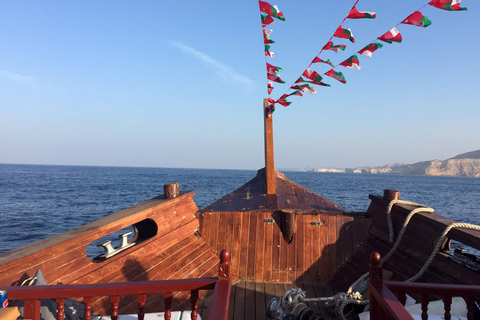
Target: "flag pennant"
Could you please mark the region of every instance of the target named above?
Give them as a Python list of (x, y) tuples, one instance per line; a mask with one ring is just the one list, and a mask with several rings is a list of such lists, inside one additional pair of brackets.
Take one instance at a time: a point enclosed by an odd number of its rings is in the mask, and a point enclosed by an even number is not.
[(383, 47), (383, 45), (379, 43), (371, 43), (362, 49), (358, 52), (359, 54), (370, 58), (372, 55), (374, 51)]
[(261, 14), (262, 28), (263, 28), (269, 25), (276, 23), (276, 21), (269, 15), (265, 13), (263, 13)]
[(304, 84), (300, 85), (295, 85), (291, 87), (291, 89), (303, 91), (302, 92), (312, 93), (310, 94), (316, 94), (316, 92), (313, 87), (312, 87), (308, 84)]
[(320, 83), (323, 78), (315, 71), (308, 68), (303, 72), (303, 74), (302, 75), (311, 80)]
[(329, 41), (323, 48), (322, 50), (331, 50), (337, 53), (341, 50), (344, 51), (346, 47), (346, 45), (333, 45), (333, 42), (331, 41)]
[(267, 73), (267, 77), (268, 79), (273, 81), (275, 82), (282, 83), (286, 83), (282, 80), (281, 79), (278, 74)]
[(288, 96), (296, 95), (297, 96), (302, 96), (304, 95), (300, 92), (302, 91), (297, 90), (292, 93), (288, 94)]
[(276, 52), (271, 52), (270, 49), (270, 45), (265, 45), (265, 56), (274, 57), (275, 53)]
[(437, 8), (450, 11), (456, 11), (467, 10), (467, 8), (461, 8), (460, 6), (461, 0), (433, 0), (428, 3), (428, 4)]
[(267, 118), (270, 118), (275, 110), (275, 101), (274, 103), (270, 103), (267, 107), (266, 114), (267, 114)]
[(272, 82), (268, 82), (267, 85), (268, 94), (270, 95), (273, 90), (274, 89), (273, 84)]
[(345, 67), (354, 69), (361, 70), (361, 68), (359, 65), (359, 61), (357, 56), (355, 55), (353, 55), (346, 60), (341, 63), (340, 64), (340, 65)]
[(279, 67), (274, 66), (268, 63), (266, 63), (267, 71), (270, 74), (275, 74), (275, 73), (283, 71), (283, 69)]
[(383, 35), (379, 37), (378, 38), (378, 39), (386, 42), (391, 44), (393, 42), (401, 43), (402, 41), (402, 37), (399, 31), (394, 27), (389, 31)]
[(410, 15), (403, 21), (402, 20), (402, 24), (408, 24), (421, 27), (426, 27), (432, 24), (428, 17), (424, 16), (421, 12), (417, 11), (416, 11)]
[(285, 18), (283, 14), (278, 8), (276, 5), (272, 6), (268, 3), (263, 1), (259, 1), (260, 11), (267, 14), (280, 20), (285, 21)]
[(347, 18), (352, 19), (360, 19), (364, 18), (375, 19), (376, 17), (376, 13), (374, 12), (360, 12), (356, 9), (355, 5), (351, 10), (347, 16)]
[(345, 84), (346, 82), (345, 78), (341, 72), (335, 72), (334, 69), (332, 69), (327, 72), (324, 74), (331, 77)]
[(348, 39), (353, 43), (355, 43), (355, 40), (352, 33), (350, 29), (345, 29), (340, 26), (339, 26), (335, 32), (334, 35), (335, 37)]
[(315, 57), (312, 62), (312, 64), (315, 63), (324, 63), (330, 65), (331, 67), (335, 67), (334, 66), (330, 61), (329, 59), (325, 60), (320, 59), (322, 58), (316, 57)]
[(273, 31), (274, 30), (263, 30), (264, 44), (276, 43), (271, 39), (271, 37), (270, 36)]
[(330, 84), (327, 84), (323, 82), (312, 81), (310, 82), (309, 83), (317, 85), (322, 86), (330, 87)]
[(284, 94), (275, 102), (278, 103), (284, 106), (284, 107), (288, 107), (291, 103), (292, 102), (289, 102), (285, 99), (289, 96), (286, 94)]
[(307, 82), (309, 82), (305, 80), (301, 77), (300, 77), (294, 82), (296, 83)]

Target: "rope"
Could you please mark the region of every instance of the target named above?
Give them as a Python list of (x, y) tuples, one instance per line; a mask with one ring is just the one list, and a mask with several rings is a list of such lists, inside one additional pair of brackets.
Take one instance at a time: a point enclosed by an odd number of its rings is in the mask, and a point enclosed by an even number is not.
[(413, 202), (401, 200), (391, 200), (387, 208), (387, 219), (389, 230), (389, 242), (393, 242), (394, 233), (393, 228), (393, 226), (391, 218), (391, 211), (393, 207), (393, 205), (398, 204), (408, 205), (417, 207), (426, 209), (424, 210), (416, 211), (415, 213), (424, 211), (433, 213), (434, 209), (431, 208), (421, 204)]

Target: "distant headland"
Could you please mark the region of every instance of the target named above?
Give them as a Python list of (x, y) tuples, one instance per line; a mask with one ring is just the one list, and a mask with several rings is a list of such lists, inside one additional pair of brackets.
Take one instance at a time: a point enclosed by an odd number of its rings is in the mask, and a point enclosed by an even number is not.
[(388, 164), (384, 166), (376, 167), (368, 167), (364, 166), (355, 168), (339, 169), (315, 168), (309, 171), (321, 172), (348, 173), (362, 173), (385, 174), (421, 175), (446, 176), (480, 177), (480, 150), (467, 152), (445, 160), (431, 160), (419, 162), (412, 164)]

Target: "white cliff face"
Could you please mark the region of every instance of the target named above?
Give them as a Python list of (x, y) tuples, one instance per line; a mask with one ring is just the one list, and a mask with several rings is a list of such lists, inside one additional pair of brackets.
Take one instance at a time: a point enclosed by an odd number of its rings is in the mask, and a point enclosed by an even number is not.
[(480, 159), (450, 159), (443, 161), (435, 160), (431, 162), (431, 165), (425, 168), (425, 175), (448, 176), (457, 176), (476, 177), (480, 177)]

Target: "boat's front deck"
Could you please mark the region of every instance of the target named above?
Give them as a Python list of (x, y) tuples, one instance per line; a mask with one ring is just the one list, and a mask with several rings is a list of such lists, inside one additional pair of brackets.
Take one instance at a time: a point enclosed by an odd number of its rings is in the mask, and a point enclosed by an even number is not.
[[(267, 319), (266, 314), (266, 308), (267, 304), (273, 297), (280, 296), (287, 290), (294, 287), (291, 283), (268, 283), (248, 281), (240, 281), (233, 285), (232, 288), (229, 309), (229, 320), (242, 320), (246, 319), (257, 320), (263, 320)], [(331, 296), (334, 294), (332, 289), (328, 286), (319, 284), (303, 284), (301, 288), (307, 292), (307, 297), (320, 297)], [(325, 320), (330, 320), (334, 319), (326, 309), (322, 303), (309, 303), (309, 307), (318, 313), (322, 315)], [(203, 320), (208, 319), (209, 303), (211, 297), (207, 297), (199, 303), (199, 312)]]

